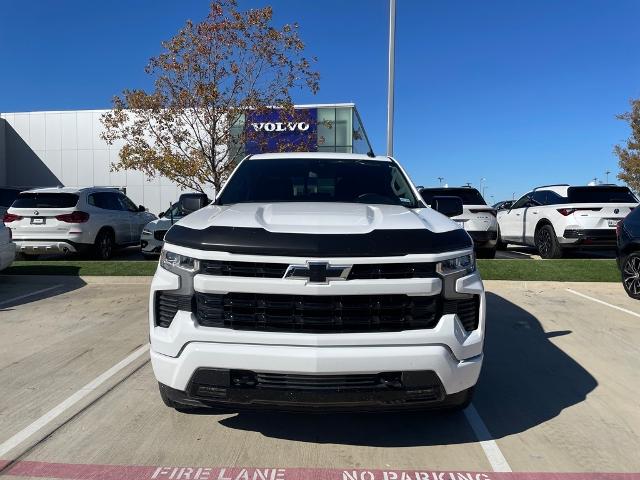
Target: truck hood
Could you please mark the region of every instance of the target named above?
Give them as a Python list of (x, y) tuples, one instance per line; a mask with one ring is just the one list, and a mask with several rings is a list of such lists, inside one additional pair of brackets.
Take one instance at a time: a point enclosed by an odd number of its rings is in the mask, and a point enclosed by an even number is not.
[(400, 206), (335, 203), (291, 203), (251, 204), (247, 203), (224, 206), (212, 206), (204, 208), (184, 218), (170, 228), (165, 237), (165, 245), (174, 245), (194, 249), (263, 256), (284, 256), (308, 258), (349, 257), (359, 256), (366, 257), (402, 256), (410, 254), (443, 253), (471, 249), (473, 244), (469, 235), (454, 222), (435, 211), (427, 208), (413, 210)]
[(225, 227), (258, 228), (274, 233), (319, 234), (365, 234), (377, 230), (404, 230), (427, 229), (433, 232), (443, 232), (458, 229), (458, 225), (446, 217), (429, 208), (415, 209), (411, 210), (402, 206), (390, 205), (374, 205), (332, 202), (328, 203), (249, 203), (220, 206), (212, 205), (204, 208), (180, 220), (177, 224), (192, 229), (203, 229), (209, 227)]

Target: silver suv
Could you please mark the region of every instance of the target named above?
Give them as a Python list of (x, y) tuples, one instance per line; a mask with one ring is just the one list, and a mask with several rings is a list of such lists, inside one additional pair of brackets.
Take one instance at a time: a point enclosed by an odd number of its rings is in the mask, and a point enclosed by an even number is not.
[(18, 253), (28, 255), (93, 252), (98, 259), (109, 259), (116, 247), (138, 244), (141, 232), (144, 226), (156, 217), (141, 206), (137, 206), (125, 195), (114, 188), (47, 188), (30, 190), (20, 193), (4, 216), (4, 223), (11, 228)]

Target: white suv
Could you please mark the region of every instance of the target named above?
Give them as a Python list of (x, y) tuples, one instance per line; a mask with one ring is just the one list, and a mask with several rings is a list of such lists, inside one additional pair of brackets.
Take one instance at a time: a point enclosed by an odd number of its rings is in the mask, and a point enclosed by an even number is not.
[(474, 247), (478, 258), (494, 258), (496, 254), (497, 230), (496, 209), (487, 205), (485, 200), (477, 189), (470, 187), (466, 187), (452, 188), (446, 187), (444, 188), (421, 188), (420, 192), (425, 202), (430, 205), (433, 196), (455, 196), (460, 198), (463, 203), (463, 214), (451, 218), (464, 228), (474, 241)]
[(499, 235), (499, 245), (504, 248), (508, 243), (535, 246), (542, 258), (560, 258), (567, 248), (603, 248), (616, 249), (616, 224), (638, 205), (638, 200), (628, 187), (612, 185), (584, 186), (571, 186), (564, 184), (538, 187), (524, 195), (507, 210), (498, 211)]
[(241, 162), (213, 203), (179, 221), (166, 233), (164, 247), (151, 287), (149, 317), (152, 367), (165, 405), (180, 409), (202, 406), (261, 407), (295, 409), (462, 408), (468, 404), (482, 366), (485, 323), (485, 298), (483, 285), (475, 263), (472, 240), (461, 227), (438, 211), (457, 216), (463, 208), (458, 198), (435, 198), (429, 209), (394, 158), (332, 153), (284, 153), (250, 156)]
[(0, 221), (0, 271), (10, 266), (15, 258), (15, 245), (12, 241), (12, 237), (11, 230), (7, 227)]
[(156, 217), (141, 206), (137, 208), (131, 200), (115, 188), (64, 188), (60, 187), (29, 190), (21, 193), (8, 210), (4, 217), (4, 221), (12, 230), (14, 240), (20, 253), (26, 255), (85, 252), (92, 251), (100, 259), (109, 259), (116, 247), (138, 244), (143, 226)]

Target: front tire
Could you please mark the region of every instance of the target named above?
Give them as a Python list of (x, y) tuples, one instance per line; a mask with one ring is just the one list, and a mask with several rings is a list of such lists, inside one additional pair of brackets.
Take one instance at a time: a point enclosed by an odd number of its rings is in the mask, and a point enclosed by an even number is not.
[(536, 231), (534, 239), (535, 245), (542, 259), (557, 259), (563, 257), (563, 252), (562, 248), (558, 242), (556, 234), (552, 226), (548, 224), (542, 226)]
[(499, 250), (506, 250), (508, 246), (508, 242), (503, 241), (500, 233), (500, 229), (498, 228), (497, 232), (497, 236), (496, 249)]
[(489, 248), (477, 249), (476, 254), (477, 258), (482, 259), (494, 259), (496, 255), (496, 247), (494, 246), (493, 248)]
[(640, 255), (637, 253), (632, 253), (625, 258), (622, 264), (621, 274), (623, 286), (629, 297), (636, 299), (640, 299)]
[(115, 243), (114, 236), (112, 232), (108, 230), (101, 230), (96, 238), (94, 245), (94, 252), (97, 259), (102, 260), (109, 260), (113, 256), (113, 252), (115, 247)]

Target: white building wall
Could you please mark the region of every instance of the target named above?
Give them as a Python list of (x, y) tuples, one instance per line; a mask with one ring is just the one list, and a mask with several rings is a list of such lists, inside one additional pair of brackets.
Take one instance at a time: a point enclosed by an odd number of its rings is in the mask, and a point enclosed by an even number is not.
[[(156, 214), (167, 209), (170, 203), (176, 201), (182, 191), (179, 186), (163, 177), (148, 179), (139, 171), (129, 171), (111, 172), (111, 164), (117, 162), (122, 143), (109, 145), (100, 138), (101, 128), (100, 117), (106, 110), (6, 113), (0, 115), (5, 121), (4, 136), (6, 172), (0, 170), (0, 184), (30, 187), (60, 185), (74, 187), (97, 186), (125, 187), (127, 194), (136, 204), (144, 205), (147, 209)], [(0, 150), (3, 143), (0, 138)], [(0, 163), (3, 157), (0, 151)]]

